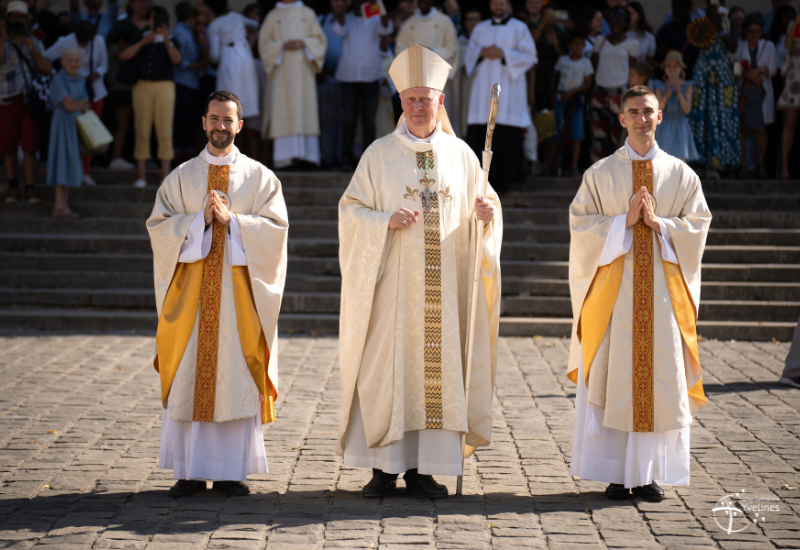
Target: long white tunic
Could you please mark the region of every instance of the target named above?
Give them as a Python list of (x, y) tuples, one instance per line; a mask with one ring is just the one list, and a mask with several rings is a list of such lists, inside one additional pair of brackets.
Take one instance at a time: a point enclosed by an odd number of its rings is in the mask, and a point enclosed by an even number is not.
[[(515, 19), (509, 18), (498, 24), (492, 19), (480, 23), (474, 28), (465, 55), (464, 61), (467, 75), (473, 77), (468, 124), (487, 124), (492, 86), (498, 82), (501, 86), (501, 99), (496, 120), (497, 124), (526, 128), (531, 122), (528, 105), (525, 74), (537, 61), (536, 46), (526, 25)], [(504, 54), (503, 59), (485, 59), (480, 57), (481, 50), (492, 45), (500, 47)]]
[(258, 77), (253, 68), (253, 57), (251, 49), (246, 37), (246, 27), (259, 28), (258, 22), (235, 12), (231, 12), (214, 20), (208, 27), (209, 51), (209, 58), (212, 63), (218, 64), (216, 86), (217, 91), (223, 90), (230, 91), (238, 96), (242, 104), (242, 119), (260, 114), (258, 86)]
[[(621, 484), (628, 488), (647, 485), (653, 481), (670, 485), (689, 485), (690, 473), (690, 426), (663, 432), (628, 432), (604, 427), (605, 409), (588, 402), (588, 390), (584, 382), (583, 359), (581, 358), (578, 377), (573, 434), (573, 446), (570, 473), (584, 479)], [(600, 266), (607, 265), (630, 250), (633, 240), (631, 228), (626, 229), (626, 214), (615, 217), (606, 239), (600, 261)], [(662, 222), (661, 233), (658, 237), (663, 260), (677, 263), (677, 256), (667, 228)], [(657, 143), (645, 156), (638, 155), (629, 145), (626, 138), (625, 149), (630, 160), (652, 160), (659, 151)]]

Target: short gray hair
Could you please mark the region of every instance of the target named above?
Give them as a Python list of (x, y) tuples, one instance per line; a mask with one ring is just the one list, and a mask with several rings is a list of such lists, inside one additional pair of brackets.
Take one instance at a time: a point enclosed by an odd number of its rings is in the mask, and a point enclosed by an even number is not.
[(62, 51), (60, 58), (63, 63), (63, 60), (67, 55), (74, 54), (78, 55), (79, 59), (81, 58), (81, 53), (80, 49), (73, 47), (69, 48), (66, 48), (66, 49)]

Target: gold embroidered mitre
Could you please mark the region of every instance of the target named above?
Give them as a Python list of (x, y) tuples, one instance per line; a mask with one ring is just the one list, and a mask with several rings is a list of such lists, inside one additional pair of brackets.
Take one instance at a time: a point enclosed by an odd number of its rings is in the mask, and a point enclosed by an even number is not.
[(395, 58), (389, 70), (389, 74), (398, 92), (401, 93), (407, 89), (412, 88), (425, 87), (443, 91), (452, 68), (445, 60), (432, 51), (415, 43)]

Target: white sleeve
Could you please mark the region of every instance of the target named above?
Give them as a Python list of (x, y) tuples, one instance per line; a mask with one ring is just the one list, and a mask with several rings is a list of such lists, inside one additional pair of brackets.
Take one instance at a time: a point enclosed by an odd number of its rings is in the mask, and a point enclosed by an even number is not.
[(179, 257), (177, 262), (184, 263), (194, 263), (204, 258), (208, 255), (212, 243), (213, 235), (212, 231), (205, 231), (204, 212), (202, 211), (198, 213), (190, 226), (185, 242), (182, 244)]
[(314, 57), (312, 53), (310, 51), (307, 46), (304, 46), (304, 51), (306, 56), (309, 61), (314, 61)]
[(228, 239), (229, 261), (231, 266), (247, 266), (247, 261), (243, 246), (240, 227), (237, 216), (235, 214), (231, 216), (231, 222), (229, 226), (229, 232), (226, 232)]
[(662, 260), (670, 263), (679, 264), (672, 240), (666, 225), (664, 224), (663, 220), (659, 219), (660, 233), (658, 236), (661, 246), (661, 250)]
[(391, 20), (387, 20), (387, 26), (385, 27), (381, 24), (377, 24), (379, 36), (388, 36), (394, 32), (394, 28)]
[(619, 257), (627, 253), (630, 249), (633, 239), (633, 235), (632, 228), (626, 228), (626, 222), (627, 214), (623, 214), (615, 217), (609, 230), (600, 259), (599, 266), (607, 265), (611, 263)]

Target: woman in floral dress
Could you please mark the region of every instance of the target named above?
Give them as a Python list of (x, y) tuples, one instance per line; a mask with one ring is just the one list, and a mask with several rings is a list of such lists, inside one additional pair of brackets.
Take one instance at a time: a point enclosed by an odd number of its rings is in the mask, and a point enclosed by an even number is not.
[[(716, 31), (710, 45), (701, 48), (692, 74), (695, 87), (690, 123), (701, 163), (705, 165), (706, 177), (719, 179), (720, 172), (729, 169), (735, 169), (739, 164), (740, 159), (739, 118), (739, 105), (737, 88), (733, 73), (732, 59), (730, 53), (736, 49), (737, 37), (722, 34), (722, 22), (716, 5), (710, 3), (706, 17)], [(702, 22), (699, 18), (694, 23)]]

